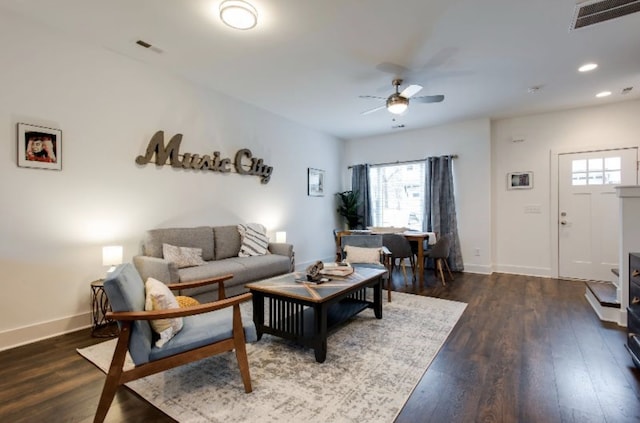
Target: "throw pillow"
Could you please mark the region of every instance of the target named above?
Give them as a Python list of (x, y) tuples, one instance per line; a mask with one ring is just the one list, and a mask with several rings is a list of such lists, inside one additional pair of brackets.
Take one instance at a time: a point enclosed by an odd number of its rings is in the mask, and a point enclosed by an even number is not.
[(380, 264), (380, 260), (381, 248), (369, 248), (359, 247), (348, 245), (343, 248), (346, 254), (345, 263), (375, 263)]
[(200, 302), (194, 298), (187, 296), (176, 296), (176, 299), (178, 303), (181, 308), (193, 306), (201, 304), (200, 303)]
[[(149, 311), (154, 310), (165, 310), (167, 309), (180, 308), (176, 298), (169, 288), (162, 282), (150, 277), (146, 280), (145, 287), (146, 293), (145, 310)], [(153, 330), (161, 336), (155, 344), (159, 349), (183, 328), (183, 317), (175, 318), (151, 320), (150, 324)]]
[(269, 240), (266, 234), (266, 230), (263, 225), (255, 223), (251, 223), (247, 224), (238, 224), (238, 230), (241, 236), (241, 247), (238, 256), (241, 257), (245, 257), (263, 255), (267, 254), (268, 248)]
[(163, 258), (171, 262), (175, 263), (178, 268), (182, 268), (202, 265), (207, 263), (202, 258), (202, 248), (194, 248), (174, 246), (169, 244), (163, 243)]

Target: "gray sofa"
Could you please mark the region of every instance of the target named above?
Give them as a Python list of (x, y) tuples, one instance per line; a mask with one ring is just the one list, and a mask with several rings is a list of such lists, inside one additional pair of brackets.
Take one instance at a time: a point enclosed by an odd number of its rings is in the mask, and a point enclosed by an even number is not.
[[(294, 263), (293, 245), (285, 243), (269, 243), (269, 254), (249, 257), (238, 257), (241, 245), (241, 239), (236, 224), (226, 226), (206, 226), (187, 228), (173, 228), (153, 229), (146, 232), (142, 247), (142, 255), (134, 256), (133, 261), (143, 280), (152, 277), (166, 283), (178, 283), (210, 278), (231, 273), (234, 277), (224, 283), (226, 297), (236, 295), (248, 291), (244, 286), (247, 283), (293, 271)], [(163, 259), (163, 242), (176, 246), (202, 249), (203, 265), (178, 269), (175, 264)], [(191, 296), (202, 302), (218, 300), (217, 283), (216, 284), (180, 291), (179, 295)]]

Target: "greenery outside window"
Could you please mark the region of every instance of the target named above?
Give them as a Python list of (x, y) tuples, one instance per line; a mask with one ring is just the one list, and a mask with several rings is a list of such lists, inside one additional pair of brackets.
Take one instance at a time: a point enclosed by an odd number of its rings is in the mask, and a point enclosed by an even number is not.
[(423, 212), (425, 208), (425, 164), (421, 161), (407, 163), (371, 166), (369, 170), (371, 213), (372, 226), (389, 227), (404, 227), (416, 230), (423, 230)]

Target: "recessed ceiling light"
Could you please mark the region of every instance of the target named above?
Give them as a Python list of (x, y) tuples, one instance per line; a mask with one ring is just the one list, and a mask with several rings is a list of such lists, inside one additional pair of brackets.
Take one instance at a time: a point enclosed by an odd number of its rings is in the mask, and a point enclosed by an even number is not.
[(599, 66), (595, 63), (588, 63), (579, 67), (578, 70), (580, 72), (588, 72), (593, 70), (597, 68)]
[(227, 0), (222, 2), (219, 9), (221, 20), (227, 25), (235, 29), (246, 30), (255, 27), (257, 23), (257, 10), (250, 4), (241, 0)]
[(604, 91), (597, 94), (596, 95), (597, 98), (601, 98), (606, 97), (611, 95), (613, 93), (610, 91)]

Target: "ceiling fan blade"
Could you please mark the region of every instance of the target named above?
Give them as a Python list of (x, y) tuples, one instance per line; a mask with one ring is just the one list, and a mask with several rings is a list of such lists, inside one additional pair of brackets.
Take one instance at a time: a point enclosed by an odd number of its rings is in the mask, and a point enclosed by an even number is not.
[(402, 97), (409, 98), (416, 94), (417, 93), (422, 90), (423, 87), (419, 85), (410, 85), (404, 89), (400, 94)]
[(445, 99), (444, 95), (432, 95), (428, 96), (424, 96), (414, 97), (411, 102), (424, 103), (434, 103), (441, 102)]
[(361, 115), (366, 115), (377, 111), (380, 110), (384, 109), (386, 106), (384, 105), (382, 105), (375, 108), (371, 109), (370, 109), (361, 113)]
[(371, 98), (375, 99), (386, 100), (386, 97), (375, 96), (367, 95), (360, 95), (359, 98)]

